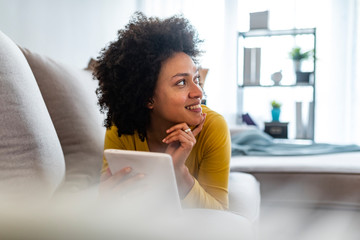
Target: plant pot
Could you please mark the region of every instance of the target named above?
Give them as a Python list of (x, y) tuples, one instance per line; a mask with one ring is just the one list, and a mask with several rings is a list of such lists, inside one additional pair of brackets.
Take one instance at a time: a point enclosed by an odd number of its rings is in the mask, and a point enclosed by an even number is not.
[(293, 60), (293, 65), (295, 74), (297, 72), (301, 72), (302, 62), (302, 60)]
[(279, 122), (279, 120), (281, 109), (279, 108), (273, 108), (271, 112), (272, 116), (272, 121), (275, 122)]

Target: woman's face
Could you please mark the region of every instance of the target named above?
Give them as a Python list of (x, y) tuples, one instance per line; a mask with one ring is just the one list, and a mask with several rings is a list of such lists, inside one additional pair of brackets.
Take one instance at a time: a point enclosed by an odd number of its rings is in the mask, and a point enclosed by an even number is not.
[(151, 117), (151, 121), (158, 121), (158, 123), (172, 125), (185, 122), (190, 126), (194, 126), (200, 123), (202, 118), (201, 113), (202, 109), (201, 108), (202, 91), (199, 85), (199, 73), (192, 59), (186, 54), (182, 52), (178, 52), (164, 62), (161, 67), (153, 98), (153, 102), (149, 104), (149, 108), (152, 109)]

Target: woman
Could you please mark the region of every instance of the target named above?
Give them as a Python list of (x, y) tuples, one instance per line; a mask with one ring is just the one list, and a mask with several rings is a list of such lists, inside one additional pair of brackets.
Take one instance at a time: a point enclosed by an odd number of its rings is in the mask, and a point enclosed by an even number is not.
[[(99, 80), (99, 87), (97, 91), (100, 106), (102, 111), (107, 113), (105, 124), (107, 128), (104, 148), (158, 152), (169, 153), (172, 157), (180, 197), (184, 206), (219, 209), (226, 209), (228, 205), (228, 182), (230, 151), (230, 141), (229, 132), (225, 121), (222, 116), (200, 104), (202, 97), (202, 90), (199, 84), (199, 74), (195, 62), (201, 52), (198, 47), (200, 41), (196, 32), (186, 19), (177, 16), (162, 20), (155, 18), (147, 18), (138, 12), (126, 27), (118, 32), (118, 38), (102, 51), (93, 75)], [(106, 189), (117, 188), (121, 189), (121, 185), (129, 185), (129, 179), (124, 177), (131, 172), (131, 168), (125, 168), (112, 176), (108, 168), (107, 162), (104, 157), (102, 173), (101, 188)], [(131, 181), (136, 181), (141, 175), (132, 177)]]

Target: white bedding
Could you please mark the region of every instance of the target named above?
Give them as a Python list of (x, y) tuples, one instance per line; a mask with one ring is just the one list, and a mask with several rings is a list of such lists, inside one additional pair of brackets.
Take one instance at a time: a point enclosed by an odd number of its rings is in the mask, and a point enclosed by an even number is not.
[(232, 171), (251, 172), (251, 173), (260, 172), (276, 172), (280, 173), (283, 172), (290, 173), (288, 172), (309, 173), (332, 173), (355, 174), (360, 174), (360, 152), (347, 152), (345, 153), (339, 153), (318, 155), (302, 156), (235, 156), (231, 158), (230, 166)]

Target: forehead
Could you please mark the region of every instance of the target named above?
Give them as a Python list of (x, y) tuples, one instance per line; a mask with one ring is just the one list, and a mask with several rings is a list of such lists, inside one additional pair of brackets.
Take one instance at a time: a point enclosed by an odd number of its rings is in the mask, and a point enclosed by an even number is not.
[(191, 57), (186, 54), (182, 52), (179, 52), (174, 54), (169, 58), (165, 61), (163, 63), (161, 67), (159, 77), (173, 76), (174, 74), (183, 73), (192, 73), (196, 72), (197, 69), (195, 64), (191, 58)]

